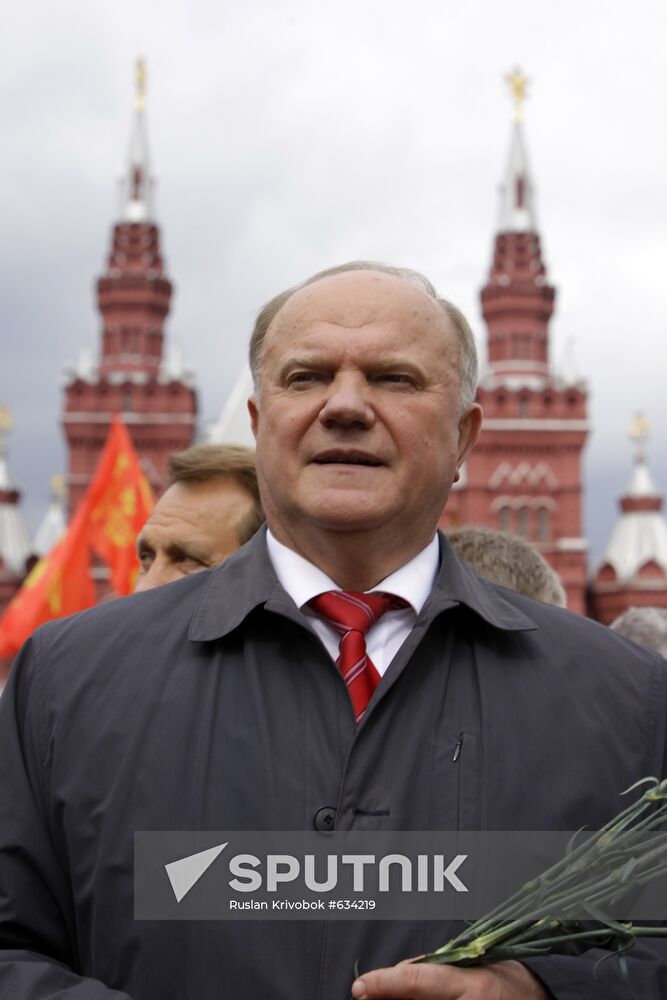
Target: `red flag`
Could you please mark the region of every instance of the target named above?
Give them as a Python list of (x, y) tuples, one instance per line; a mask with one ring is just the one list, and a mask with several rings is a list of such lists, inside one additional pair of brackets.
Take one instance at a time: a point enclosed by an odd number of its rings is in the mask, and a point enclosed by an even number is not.
[(12, 657), (32, 632), (44, 622), (80, 611), (93, 605), (96, 600), (95, 586), (90, 577), (90, 545), (110, 565), (112, 584), (119, 595), (132, 593), (138, 568), (135, 546), (136, 537), (153, 507), (152, 491), (142, 469), (126, 428), (118, 418), (114, 419), (94, 476), (64, 536), (49, 553), (36, 564), (0, 619), (0, 658)]
[(90, 577), (90, 554), (86, 535), (87, 531), (88, 509), (84, 498), (71, 522), (65, 535), (47, 555), (37, 562), (0, 619), (0, 657), (12, 657), (22, 644), (37, 627), (47, 621), (80, 611), (94, 604), (96, 599), (94, 584)]
[(89, 505), (88, 537), (93, 548), (108, 564), (111, 570), (111, 582), (117, 594), (125, 595), (133, 592), (139, 566), (134, 541), (154, 506), (152, 490), (144, 473), (126, 427), (118, 417), (114, 417), (109, 434), (95, 473), (84, 498)]

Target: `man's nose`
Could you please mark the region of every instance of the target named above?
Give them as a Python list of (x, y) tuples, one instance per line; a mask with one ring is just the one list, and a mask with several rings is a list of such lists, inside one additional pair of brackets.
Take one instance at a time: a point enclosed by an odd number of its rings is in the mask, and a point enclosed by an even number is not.
[(374, 423), (375, 415), (369, 396), (370, 388), (366, 379), (361, 373), (339, 373), (330, 384), (328, 396), (320, 412), (320, 420), (327, 426), (350, 426), (357, 425), (363, 428), (368, 428)]

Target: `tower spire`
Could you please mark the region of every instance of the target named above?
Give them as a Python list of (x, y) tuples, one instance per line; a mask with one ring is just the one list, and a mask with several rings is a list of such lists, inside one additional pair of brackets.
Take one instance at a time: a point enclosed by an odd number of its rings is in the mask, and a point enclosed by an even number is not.
[[(649, 509), (659, 511), (662, 507), (662, 497), (653, 482), (647, 463), (647, 444), (650, 432), (650, 423), (643, 413), (639, 411), (635, 413), (628, 429), (628, 437), (634, 444), (634, 458), (632, 475), (620, 502), (621, 510), (627, 512)], [(639, 499), (639, 508), (635, 503)]]
[(447, 524), (473, 522), (519, 533), (533, 542), (561, 576), (570, 608), (580, 613), (585, 610), (586, 542), (583, 536), (581, 456), (587, 432), (586, 391), (581, 379), (560, 379), (550, 367), (549, 322), (554, 309), (555, 288), (550, 285), (542, 257), (522, 121), (528, 81), (518, 68), (504, 78), (513, 103), (510, 154), (503, 180), (500, 221), (494, 236), (491, 266), (481, 294), (482, 313), (487, 327), (487, 363), (476, 395), (486, 414), (481, 442), (466, 464), (467, 482), (452, 493), (447, 510)]
[(510, 150), (504, 177), (500, 190), (499, 232), (537, 232), (534, 192), (522, 127), (523, 104), (526, 98), (529, 81), (517, 67), (506, 76), (514, 106), (514, 123), (510, 143)]
[(169, 453), (188, 447), (192, 441), (196, 409), (196, 395), (189, 372), (169, 362), (165, 347), (165, 323), (170, 310), (172, 288), (162, 255), (160, 233), (152, 210), (148, 147), (146, 128), (146, 70), (142, 59), (136, 65), (134, 104), (127, 170), (122, 182), (120, 212), (114, 223), (105, 271), (97, 281), (97, 297), (102, 326), (98, 356), (85, 349), (78, 366), (67, 371), (64, 425), (68, 442), (67, 499), (70, 514), (75, 509), (91, 478), (113, 414), (122, 415), (156, 492), (163, 488)]
[(591, 591), (591, 609), (595, 618), (607, 625), (630, 606), (650, 606), (667, 607), (667, 523), (663, 511), (663, 496), (654, 483), (648, 467), (646, 447), (650, 428), (649, 422), (642, 413), (636, 413), (629, 427), (628, 436), (634, 445), (634, 463), (629, 482), (619, 500), (620, 512), (592, 582)]
[(126, 169), (120, 180), (121, 197), (120, 204), (120, 220), (126, 222), (151, 222), (153, 213), (152, 197), (154, 180), (150, 173), (150, 166), (145, 112), (146, 104), (146, 69), (144, 60), (140, 57), (136, 63), (134, 113), (132, 121)]
[(550, 375), (549, 358), (548, 323), (554, 308), (555, 289), (548, 284), (537, 227), (532, 180), (529, 168), (521, 118), (523, 103), (526, 97), (528, 81), (518, 68), (506, 77), (514, 104), (514, 113), (509, 158), (501, 187), (500, 214), (489, 278), (482, 292), (482, 311), (489, 330), (488, 345), (488, 371), (495, 376), (520, 378), (531, 384)]
[(530, 81), (523, 74), (519, 67), (515, 67), (506, 77), (514, 103), (514, 120), (518, 125), (522, 119), (522, 106), (527, 94), (527, 88)]
[(650, 430), (650, 423), (642, 412), (639, 411), (635, 413), (628, 429), (628, 436), (635, 444), (635, 464), (645, 464), (646, 458), (646, 445)]

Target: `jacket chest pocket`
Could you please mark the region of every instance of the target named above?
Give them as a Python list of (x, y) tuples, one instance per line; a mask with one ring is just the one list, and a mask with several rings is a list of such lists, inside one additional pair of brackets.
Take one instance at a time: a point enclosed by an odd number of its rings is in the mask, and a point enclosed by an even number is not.
[(480, 829), (481, 821), (481, 779), (480, 740), (478, 734), (467, 729), (453, 736), (451, 732), (441, 734), (435, 750), (429, 824), (431, 829), (471, 831)]
[(480, 829), (481, 814), (480, 810), (479, 741), (477, 733), (463, 731), (459, 735), (452, 758), (452, 764), (456, 771), (458, 792), (458, 830), (476, 830)]

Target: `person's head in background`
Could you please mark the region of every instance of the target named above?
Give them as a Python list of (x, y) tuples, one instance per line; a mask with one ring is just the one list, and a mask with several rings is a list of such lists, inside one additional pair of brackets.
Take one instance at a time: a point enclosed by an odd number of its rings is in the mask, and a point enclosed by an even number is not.
[(211, 445), (196, 446), (171, 455), (168, 467), (169, 486), (160, 498), (137, 538), (137, 547), (140, 567), (135, 591), (141, 591), (165, 584), (218, 564), (251, 538), (264, 520), (257, 484), (254, 450), (237, 445)]
[(659, 653), (662, 657), (667, 658), (667, 609), (658, 607), (647, 606), (645, 607), (631, 607), (618, 617), (611, 624), (611, 629), (632, 640)]
[(470, 565), (479, 575), (534, 599), (561, 607), (566, 607), (566, 594), (557, 573), (527, 541), (518, 536), (483, 526), (469, 525), (450, 531), (447, 536), (457, 555)]

